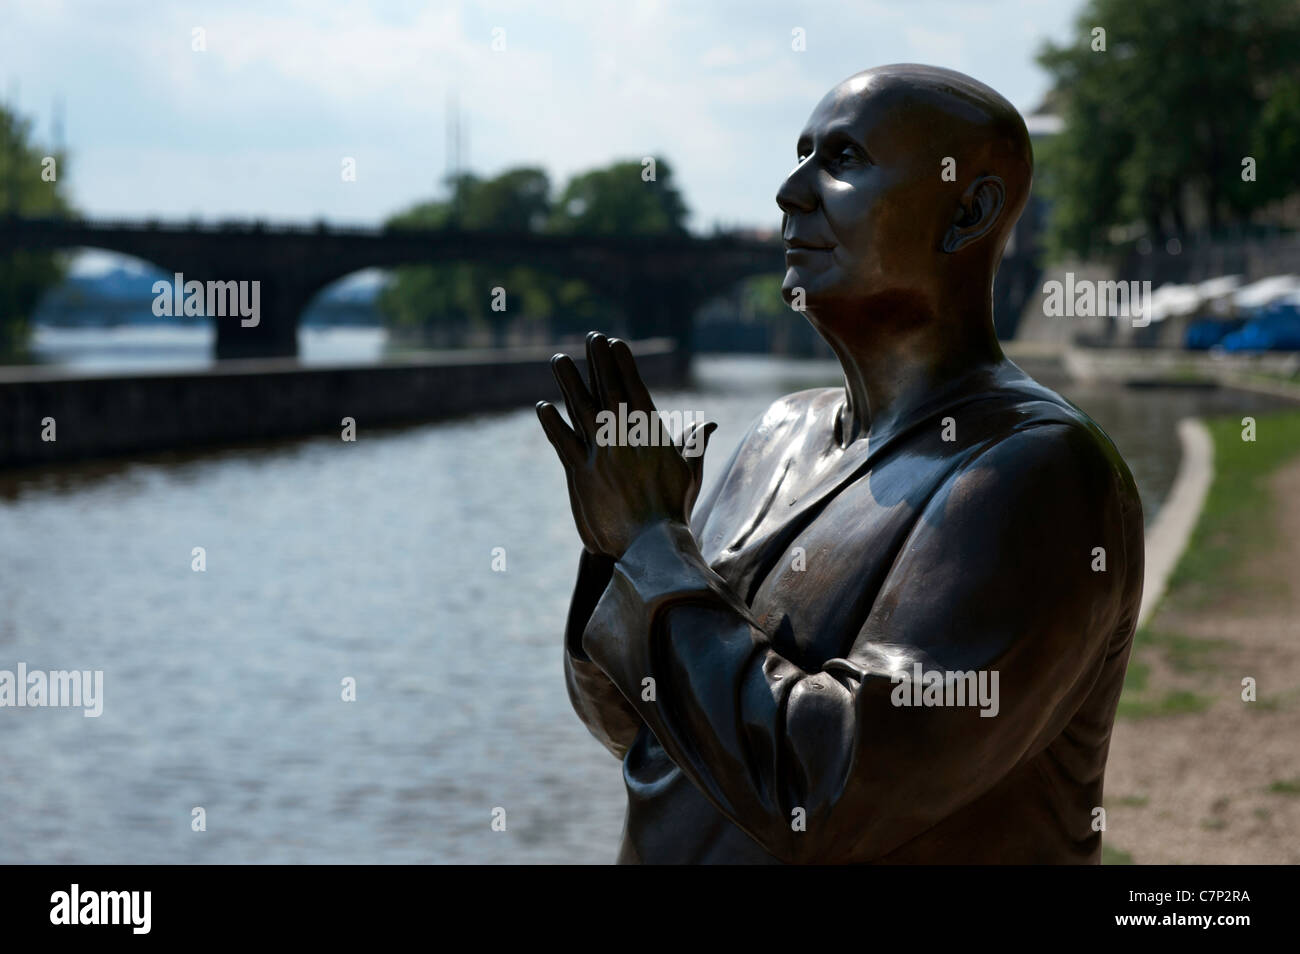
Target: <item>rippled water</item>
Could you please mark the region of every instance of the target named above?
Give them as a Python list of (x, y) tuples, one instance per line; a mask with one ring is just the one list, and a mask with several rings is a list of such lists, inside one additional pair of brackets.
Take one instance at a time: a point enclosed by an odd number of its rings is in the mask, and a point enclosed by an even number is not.
[[(381, 432), (362, 430), (357, 444), (322, 438), (214, 453), (0, 475), (0, 669), (103, 669), (105, 711), (97, 720), (67, 709), (0, 709), (0, 862), (607, 862), (615, 855), (623, 818), (621, 767), (588, 734), (569, 709), (561, 669), (562, 629), (579, 548), (560, 471), (530, 409), (456, 422)], [(1134, 468), (1150, 515), (1178, 465), (1173, 423), (1183, 414), (1255, 405), (1247, 396), (1106, 389), (1068, 393), (1108, 429)], [(838, 381), (833, 366), (730, 357), (701, 361), (697, 388), (660, 397), (660, 407), (704, 411), (721, 425), (705, 469), (711, 476), (752, 419), (782, 392)], [(191, 572), (191, 550), (206, 547), (207, 572)], [(356, 679), (357, 702), (340, 701), (343, 678)], [(195, 805), (206, 809), (207, 831), (190, 830)], [(496, 547), (506, 549), (506, 572), (491, 569)], [(497, 807), (505, 809), (506, 831), (490, 826)]]
[[(137, 325), (131, 324), (109, 327), (60, 327), (41, 325), (34, 327), (30, 344), (33, 355), (38, 362), (70, 369), (92, 371), (131, 371), (151, 369), (196, 369), (211, 364), (216, 330), (210, 323), (202, 326)], [(324, 326), (302, 326), (298, 333), (299, 360), (306, 365), (339, 362), (368, 362), (380, 359), (387, 343), (387, 332), (381, 327)]]

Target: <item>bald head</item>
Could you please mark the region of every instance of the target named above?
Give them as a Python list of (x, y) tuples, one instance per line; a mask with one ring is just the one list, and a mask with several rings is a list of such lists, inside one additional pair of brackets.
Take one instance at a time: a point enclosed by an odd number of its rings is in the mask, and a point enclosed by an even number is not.
[(914, 64), (896, 64), (865, 70), (840, 83), (828, 96), (865, 103), (868, 98), (878, 107), (881, 124), (879, 135), (904, 134), (902, 141), (917, 148), (916, 157), (920, 162), (931, 162), (936, 155), (954, 158), (958, 183), (980, 175), (998, 175), (1007, 189), (1005, 216), (1008, 226), (1013, 225), (1025, 205), (1032, 179), (1033, 159), (1028, 131), (1021, 115), (1011, 103), (990, 87), (962, 73), (950, 69)]
[[(1016, 109), (995, 91), (958, 71), (903, 63), (866, 70), (839, 83), (817, 105), (797, 139), (797, 165), (777, 192), (787, 249), (786, 298), (791, 301), (802, 288), (810, 318), (820, 327), (832, 311), (849, 317), (867, 304), (875, 315), (895, 314), (903, 324), (945, 319), (957, 299), (986, 302), (1007, 240), (1028, 198), (1032, 175), (1032, 153), (1025, 124)], [(991, 312), (974, 319), (992, 324)]]

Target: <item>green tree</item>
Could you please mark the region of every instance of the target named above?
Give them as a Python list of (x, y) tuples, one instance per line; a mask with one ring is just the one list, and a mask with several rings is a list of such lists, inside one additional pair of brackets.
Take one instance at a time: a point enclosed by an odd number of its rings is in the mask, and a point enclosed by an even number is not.
[(449, 224), (467, 229), (488, 229), (508, 231), (541, 231), (551, 210), (549, 179), (543, 170), (535, 168), (515, 168), (491, 179), (480, 179), (470, 174), (461, 177), (455, 188)]
[[(389, 228), (452, 228), (568, 234), (637, 235), (685, 232), (686, 209), (665, 160), (656, 159), (653, 180), (644, 176), (642, 161), (623, 161), (575, 176), (562, 190), (558, 203), (552, 204), (549, 183), (543, 170), (529, 168), (513, 169), (487, 180), (467, 173), (453, 181), (449, 199), (420, 204), (390, 219)], [(502, 344), (508, 322), (520, 314), (547, 321), (555, 335), (572, 335), (596, 326), (613, 327), (620, 316), (613, 304), (597, 295), (586, 283), (572, 277), (520, 266), (461, 263), (399, 268), (378, 301), (390, 327), (401, 333), (431, 337), (436, 330), (463, 329), (485, 324), (493, 329), (496, 344)], [(499, 285), (507, 289), (507, 312), (492, 311), (490, 289)]]
[[(1300, 123), (1300, 1), (1286, 0), (1089, 0), (1076, 21), (1074, 42), (1059, 46), (1047, 43), (1037, 59), (1053, 78), (1053, 98), (1060, 104), (1065, 125), (1061, 134), (1040, 148), (1040, 185), (1054, 206), (1048, 241), (1054, 250), (1089, 254), (1105, 246), (1111, 228), (1139, 223), (1157, 243), (1202, 226), (1211, 232), (1245, 221), (1255, 209), (1295, 191), (1300, 146), (1294, 133)], [(1255, 158), (1257, 182), (1243, 181), (1243, 158)], [(1099, 44), (1098, 28), (1104, 30), (1105, 50), (1095, 49)]]
[[(565, 186), (554, 206), (548, 230), (556, 234), (629, 236), (663, 234), (685, 234), (688, 211), (674, 180), (671, 165), (661, 157), (653, 157), (653, 164), (640, 160), (624, 160), (574, 176)], [(565, 278), (552, 284), (554, 299), (552, 327), (554, 333), (561, 336), (576, 336), (598, 326), (624, 334), (631, 333), (625, 328), (618, 330), (625, 317), (618, 305), (598, 295), (584, 282)]]
[(553, 231), (569, 234), (629, 235), (685, 234), (686, 206), (673, 180), (672, 170), (667, 161), (656, 157), (653, 161), (653, 179), (649, 178), (651, 166), (641, 160), (623, 161), (578, 175), (569, 181), (556, 204), (551, 227)]
[[(63, 189), (64, 156), (39, 149), (32, 141), (31, 121), (0, 105), (0, 202), (5, 216), (42, 217), (67, 215), (69, 208)], [(60, 282), (64, 274), (62, 259), (54, 253), (19, 250), (0, 255), (0, 360), (13, 360), (22, 356), (27, 347), (30, 315), (46, 290)]]
[[(467, 262), (399, 268), (380, 296), (379, 305), (391, 328), (428, 339), (439, 328), (455, 343), (460, 343), (467, 328), (484, 324), (491, 328), (499, 345), (510, 319), (519, 314), (549, 316), (550, 297), (545, 291), (543, 278), (532, 269)], [(550, 217), (550, 184), (544, 170), (519, 167), (492, 179), (482, 179), (467, 173), (453, 181), (449, 200), (422, 203), (389, 220), (389, 228), (539, 231)], [(492, 310), (492, 288), (499, 286), (507, 289), (506, 312)]]

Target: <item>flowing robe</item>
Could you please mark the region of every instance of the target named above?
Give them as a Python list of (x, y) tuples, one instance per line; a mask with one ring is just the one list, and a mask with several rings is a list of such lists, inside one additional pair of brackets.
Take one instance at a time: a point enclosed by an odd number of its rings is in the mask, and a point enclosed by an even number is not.
[[(839, 450), (832, 442), (844, 390), (814, 389), (779, 399), (752, 427), (686, 526), (664, 522), (639, 535), (619, 561), (583, 552), (566, 632), (565, 671), (573, 707), (595, 736), (622, 760), (628, 801), (621, 863), (1098, 863), (1103, 769), (1142, 593), (1143, 513), (1131, 475), (1109, 439), (1079, 410), (1008, 362), (952, 382), (888, 432)], [(912, 673), (918, 663), (927, 672), (997, 672), (998, 708), (900, 705), (896, 673)]]

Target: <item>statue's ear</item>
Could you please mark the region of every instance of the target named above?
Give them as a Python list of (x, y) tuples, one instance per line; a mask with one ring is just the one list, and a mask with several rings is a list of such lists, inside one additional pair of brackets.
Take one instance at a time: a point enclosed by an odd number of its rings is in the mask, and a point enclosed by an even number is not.
[(974, 180), (964, 193), (952, 224), (942, 240), (943, 252), (952, 253), (981, 238), (992, 230), (999, 219), (1006, 201), (1006, 189), (1002, 180), (996, 175), (984, 175)]

